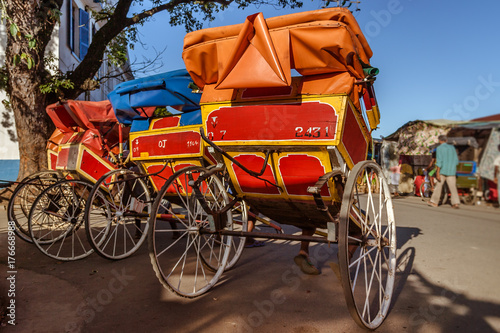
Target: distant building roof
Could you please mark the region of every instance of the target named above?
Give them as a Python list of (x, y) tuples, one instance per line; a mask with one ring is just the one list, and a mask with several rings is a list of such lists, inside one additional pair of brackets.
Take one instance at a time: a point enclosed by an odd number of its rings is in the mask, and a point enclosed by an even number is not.
[(496, 114), (488, 116), (477, 118), (471, 120), (469, 121), (475, 122), (479, 122), (496, 121), (500, 121), (500, 113), (498, 114)]
[(414, 125), (418, 123), (424, 123), (430, 126), (433, 126), (441, 128), (454, 128), (461, 127), (478, 130), (496, 128), (500, 128), (500, 114), (494, 115), (478, 118), (466, 121), (458, 121), (445, 119), (425, 120), (418, 120), (410, 121), (406, 123), (399, 128), (393, 133), (388, 136), (383, 138), (384, 140), (395, 141), (399, 140), (399, 135), (403, 132), (409, 127)]

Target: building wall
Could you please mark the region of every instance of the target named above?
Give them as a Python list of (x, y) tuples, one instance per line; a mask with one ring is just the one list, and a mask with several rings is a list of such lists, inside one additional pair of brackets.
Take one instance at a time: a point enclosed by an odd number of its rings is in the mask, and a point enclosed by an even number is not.
[[(19, 154), (18, 147), (17, 143), (11, 141), (7, 133), (7, 129), (0, 125), (0, 160), (5, 160), (10, 159), (15, 160), (19, 159)], [(3, 66), (5, 62), (6, 33), (6, 28), (4, 24), (0, 24), (0, 66)], [(6, 111), (2, 103), (0, 103), (0, 115), (3, 120), (3, 113)], [(0, 101), (6, 99), (7, 97), (4, 91), (0, 91)], [(11, 118), (13, 122), (13, 114)]]

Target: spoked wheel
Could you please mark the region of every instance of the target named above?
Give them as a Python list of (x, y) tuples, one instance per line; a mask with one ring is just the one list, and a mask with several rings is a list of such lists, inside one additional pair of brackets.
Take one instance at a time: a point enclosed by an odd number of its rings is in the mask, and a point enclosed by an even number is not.
[[(349, 174), (345, 187), (340, 215), (339, 238), (339, 262), (342, 284), (347, 304), (352, 317), (361, 327), (375, 329), (381, 325), (387, 314), (390, 306), (396, 271), (396, 229), (392, 202), (388, 185), (380, 167), (373, 161), (364, 161), (357, 164)], [(366, 195), (358, 192), (356, 185), (360, 178), (367, 177), (371, 169), (377, 174), (379, 181), (379, 189), (377, 193), (368, 190)], [(366, 183), (371, 186), (370, 182)]]
[(48, 170), (38, 172), (23, 179), (14, 191), (9, 201), (7, 209), (8, 221), (14, 221), (15, 225), (14, 231), (18, 237), (27, 242), (32, 243), (32, 240), (29, 231), (28, 218), (32, 205), (35, 200), (44, 189), (63, 178), (61, 172)]
[(94, 251), (88, 242), (85, 234), (84, 221), (84, 213), (85, 205), (94, 184), (85, 181), (75, 180), (63, 180), (47, 188), (38, 196), (34, 202), (29, 215), (29, 228), (31, 237), (34, 243), (43, 253), (52, 258), (63, 261), (68, 261), (81, 259), (86, 257)]
[[(229, 199), (222, 183), (215, 174), (202, 181), (198, 188), (201, 193), (200, 197), (196, 196), (192, 187), (197, 179), (208, 171), (200, 167), (189, 167), (180, 170), (172, 175), (159, 192), (153, 205), (150, 221), (149, 237), (148, 239), (151, 262), (158, 278), (165, 287), (184, 297), (196, 297), (206, 292), (217, 282), (224, 270), (227, 263), (233, 238), (228, 236), (217, 239), (218, 236), (201, 232), (209, 228), (214, 217), (206, 213), (202, 206), (203, 202), (213, 211), (221, 209), (228, 205)], [(233, 222), (230, 208), (221, 217), (228, 230), (232, 230)]]
[(126, 258), (136, 252), (144, 242), (147, 237), (148, 225), (148, 220), (152, 204), (148, 187), (142, 175), (127, 169), (120, 169), (109, 172), (100, 178), (94, 186), (91, 192), (85, 210), (85, 227), (88, 239), (92, 247), (97, 253), (105, 258), (115, 260)]
[[(248, 231), (248, 207), (245, 202), (242, 200), (235, 204), (232, 208), (233, 222), (233, 231)], [(240, 258), (243, 251), (245, 245), (246, 237), (239, 237), (233, 236), (231, 244), (231, 250), (225, 270), (233, 268)], [(232, 200), (236, 192), (232, 186), (227, 172), (223, 172), (225, 173), (220, 177), (223, 183), (225, 189), (228, 194), (230, 200)], [(213, 236), (212, 239), (213, 242), (220, 241), (220, 237)], [(217, 269), (217, 267), (212, 267), (212, 269)], [(208, 268), (211, 266), (207, 264)]]

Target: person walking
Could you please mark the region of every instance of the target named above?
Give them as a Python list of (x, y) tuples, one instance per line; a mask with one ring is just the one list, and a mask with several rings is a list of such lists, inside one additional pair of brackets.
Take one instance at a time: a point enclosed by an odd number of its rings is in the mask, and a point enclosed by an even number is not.
[(446, 181), (451, 195), (451, 203), (453, 208), (458, 209), (460, 202), (458, 195), (456, 184), (456, 171), (458, 163), (459, 163), (456, 151), (453, 145), (447, 144), (447, 137), (441, 134), (438, 138), (440, 144), (436, 150), (436, 174), (437, 184), (429, 202), (429, 205), (433, 207), (438, 207), (438, 203), (440, 198), (442, 189)]

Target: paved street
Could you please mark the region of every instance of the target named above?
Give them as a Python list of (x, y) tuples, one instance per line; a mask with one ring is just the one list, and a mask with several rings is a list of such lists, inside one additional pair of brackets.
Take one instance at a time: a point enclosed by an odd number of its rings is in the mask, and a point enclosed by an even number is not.
[[(293, 259), (298, 250), (298, 243), (287, 241), (267, 241), (265, 247), (246, 249), (236, 267), (225, 273), (214, 289), (196, 299), (180, 298), (162, 287), (155, 276), (148, 256), (147, 245), (132, 257), (121, 261), (108, 261), (94, 254), (84, 260), (62, 263), (44, 256), (34, 246), (17, 239), (15, 256), (16, 326), (1, 327), (7, 332), (292, 332), (363, 332), (350, 317), (344, 298), (341, 285), (328, 263), (336, 260), (336, 246), (315, 245), (310, 253), (332, 253), (327, 261), (320, 262), (321, 276), (307, 276), (296, 271)], [(394, 200), (396, 214), (399, 266), (393, 303), (387, 320), (377, 332), (500, 332), (500, 288), (498, 284), (500, 273), (500, 209), (482, 206), (472, 207), (462, 206), (459, 211), (448, 207), (430, 208), (419, 197), (402, 197)], [(3, 209), (0, 213), (0, 273), (7, 276), (7, 227), (6, 214)], [(6, 279), (2, 278), (4, 289), (10, 289)], [(276, 291), (280, 291), (283, 298), (275, 299)], [(5, 300), (6, 290), (1, 290)]]

